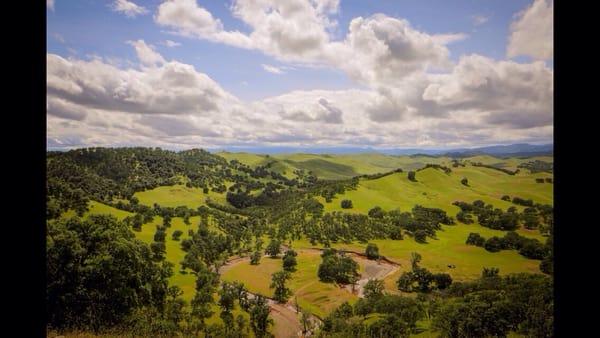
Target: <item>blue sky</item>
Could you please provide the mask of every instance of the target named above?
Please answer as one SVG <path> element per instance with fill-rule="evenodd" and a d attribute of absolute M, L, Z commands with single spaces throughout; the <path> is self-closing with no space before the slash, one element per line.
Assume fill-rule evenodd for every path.
<path fill-rule="evenodd" d="M 383 95 L 388 92 L 398 91 L 394 99 L 403 96 L 400 82 L 412 76 L 398 75 L 398 80 L 392 85 L 380 79 L 372 79 L 344 66 L 344 60 L 331 61 L 332 55 L 321 51 L 308 58 L 295 52 L 277 52 L 277 47 L 261 46 L 248 49 L 204 35 L 184 36 L 177 26 L 177 19 L 162 25 L 156 18 L 164 1 L 131 1 L 138 6 L 145 8 L 145 13 L 132 16 L 113 9 L 112 1 L 74 0 L 56 0 L 47 12 L 47 53 L 69 60 L 90 61 L 92 55 L 123 70 L 140 68 L 139 52 L 126 41 L 142 41 L 167 62 L 173 61 L 193 66 L 196 72 L 207 75 L 222 89 L 243 103 L 258 102 L 297 91 L 322 91 L 320 98 L 332 101 L 325 93 L 358 90 Z M 378 12 L 393 20 L 407 20 L 410 24 L 410 29 L 431 37 L 443 34 L 461 34 L 462 38 L 450 43 L 443 43 L 439 47 L 450 52 L 442 62 L 451 63 L 441 72 L 447 74 L 460 63 L 461 57 L 475 55 L 489 59 L 493 68 L 503 60 L 525 65 L 543 62 L 545 69 L 552 72 L 552 58 L 540 58 L 537 52 L 526 51 L 508 58 L 507 50 L 512 33 L 511 24 L 520 18 L 516 15 L 532 6 L 533 1 L 518 0 L 504 1 L 383 0 L 375 1 L 341 0 L 333 12 L 320 15 L 315 20 L 326 19 L 338 22 L 334 27 L 324 28 L 328 37 L 326 43 L 344 41 L 349 34 L 349 24 L 357 17 L 370 18 Z M 199 8 L 210 13 L 214 19 L 222 21 L 223 31 L 238 31 L 247 36 L 260 28 L 233 15 L 232 2 L 212 1 L 191 1 Z M 531 134 L 544 136 L 524 137 L 525 133 L 514 133 L 505 141 L 549 141 L 552 134 L 538 130 Z M 419 107 L 409 101 L 390 105 L 414 114 L 418 114 Z M 528 20 L 523 19 L 523 27 L 545 24 L 535 22 L 538 14 L 534 12 Z M 317 121 L 319 112 L 306 112 L 309 108 L 289 108 L 305 112 L 311 121 Z M 414 70 L 411 65 L 410 75 L 416 77 L 422 72 L 423 76 L 431 76 L 432 70 Z M 279 68 L 283 73 L 276 74 L 265 71 L 263 64 Z M 456 145 L 475 145 L 474 141 L 457 140 Z M 164 44 L 166 40 L 177 42 L 179 46 L 169 47 Z M 369 137 L 370 146 L 377 146 L 376 136 Z M 507 114 L 518 114 L 515 109 L 506 106 Z M 63 121 L 62 125 L 85 122 L 73 120 Z M 442 114 L 462 114 L 449 109 Z M 395 141 L 385 140 L 385 146 L 393 146 Z M 482 143 L 505 142 L 499 139 L 490 140 Z M 528 121 L 517 129 L 535 124 Z M 403 141 L 397 144 L 419 146 Z M 507 117 L 487 119 L 505 121 Z M 481 116 L 494 113 L 484 110 Z M 287 101 L 279 105 L 285 110 Z M 533 127 L 548 127 L 547 121 L 543 126 L 537 125 Z M 522 34 L 521 41 L 530 37 Z M 364 62 L 376 62 L 366 58 Z"/>

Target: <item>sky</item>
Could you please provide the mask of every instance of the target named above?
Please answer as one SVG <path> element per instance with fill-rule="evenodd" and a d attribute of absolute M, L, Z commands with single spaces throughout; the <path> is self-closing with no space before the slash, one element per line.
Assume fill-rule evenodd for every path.
<path fill-rule="evenodd" d="M 197 0 L 147 1 L 47 0 L 47 145 L 49 149 L 107 146 L 145 146 L 171 149 L 204 148 L 284 147 L 453 148 L 518 143 L 553 143 L 553 2 L 545 0 L 454 0 L 389 0 L 371 1 L 347 0 L 235 0 L 219 1 Z"/>

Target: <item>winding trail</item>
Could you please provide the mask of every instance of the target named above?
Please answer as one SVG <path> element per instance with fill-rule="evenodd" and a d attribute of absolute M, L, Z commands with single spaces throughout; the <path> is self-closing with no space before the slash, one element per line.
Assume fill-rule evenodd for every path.
<path fill-rule="evenodd" d="M 345 285 L 340 287 L 360 297 L 364 297 L 364 287 L 369 280 L 374 278 L 383 280 L 398 271 L 400 264 L 383 257 L 378 260 L 369 260 L 363 253 L 346 250 L 338 250 L 347 254 L 364 266 L 363 272 L 360 278 L 354 286 L 350 285 Z M 275 323 L 273 333 L 278 338 L 303 337 L 309 337 L 311 332 L 304 336 L 302 333 L 302 325 L 300 322 L 300 315 L 297 311 L 291 300 L 284 304 L 277 303 L 273 298 L 266 297 L 269 305 L 271 315 Z M 233 267 L 241 263 L 250 261 L 250 257 L 246 257 L 234 256 L 226 261 L 217 272 L 221 275 Z M 322 325 L 322 319 L 311 313 L 309 319 L 315 328 Z M 318 248 L 307 248 L 300 251 L 320 252 L 324 249 Z M 249 296 L 255 297 L 255 294 L 248 292 Z"/>

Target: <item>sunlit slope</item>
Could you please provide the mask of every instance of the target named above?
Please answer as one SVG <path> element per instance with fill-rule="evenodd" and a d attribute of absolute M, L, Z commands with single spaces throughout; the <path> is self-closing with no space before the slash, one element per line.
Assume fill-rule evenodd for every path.
<path fill-rule="evenodd" d="M 489 165 L 510 170 L 516 170 L 519 165 L 527 162 L 540 161 L 546 162 L 553 163 L 553 157 L 551 156 L 520 157 L 500 158 L 495 157 L 488 155 L 480 155 L 465 158 L 464 159 L 472 162 L 473 163 L 481 163 L 485 165 Z"/>
<path fill-rule="evenodd" d="M 346 179 L 357 175 L 381 173 L 401 168 L 405 170 L 411 170 L 423 167 L 428 163 L 442 164 L 449 163 L 451 159 L 446 157 L 417 156 L 395 156 L 376 153 L 344 154 L 306 154 L 302 153 L 288 154 L 265 155 L 242 153 L 221 152 L 217 154 L 230 161 L 235 159 L 251 167 L 270 164 L 272 169 L 289 177 L 293 177 L 293 171 L 299 169 L 312 172 L 321 179 Z"/>
<path fill-rule="evenodd" d="M 255 167 L 259 165 L 262 165 L 264 160 L 268 158 L 268 155 L 254 154 L 250 153 L 238 152 L 219 152 L 215 154 L 226 159 L 227 161 L 236 160 L 247 165 L 251 167 Z"/>
<path fill-rule="evenodd" d="M 373 206 L 379 206 L 387 210 L 399 208 L 404 211 L 409 211 L 414 205 L 419 204 L 423 206 L 441 208 L 454 216 L 460 209 L 451 203 L 458 200 L 469 202 L 479 199 L 505 210 L 514 204 L 501 200 L 502 195 L 517 196 L 524 198 L 532 198 L 535 202 L 553 204 L 553 184 L 545 183 L 535 183 L 535 177 L 551 177 L 550 174 L 543 173 L 511 176 L 496 170 L 487 168 L 467 166 L 452 169 L 451 173 L 447 174 L 440 170 L 429 168 L 417 172 L 416 176 L 417 182 L 408 181 L 407 173 L 397 173 L 373 180 L 361 179 L 356 190 L 348 191 L 343 195 L 337 195 L 330 204 L 321 199 L 325 206 L 326 211 L 340 210 L 367 213 Z M 350 210 L 341 208 L 340 203 L 342 199 L 351 199 L 354 207 Z M 460 182 L 463 177 L 467 178 L 470 186 L 465 186 Z"/>
<path fill-rule="evenodd" d="M 210 198 L 216 202 L 223 204 L 225 203 L 225 194 L 211 191 L 205 194 L 201 188 L 190 188 L 183 185 L 175 185 L 173 186 L 163 186 L 141 192 L 137 192 L 133 195 L 138 199 L 140 204 L 152 206 L 156 203 L 163 207 L 170 207 L 185 206 L 192 209 L 195 209 L 202 205 L 205 205 L 206 198 Z"/>
<path fill-rule="evenodd" d="M 373 180 L 361 179 L 357 189 L 338 196 L 330 203 L 320 199 L 325 206 L 326 211 L 338 211 L 366 213 L 375 206 L 379 206 L 386 210 L 392 210 L 398 208 L 402 211 L 410 211 L 416 204 L 444 209 L 450 216 L 455 216 L 460 209 L 451 203 L 458 200 L 469 202 L 479 199 L 505 210 L 515 204 L 501 200 L 502 195 L 516 196 L 533 199 L 535 202 L 553 204 L 553 195 L 552 184 L 535 182 L 535 177 L 552 177 L 545 173 L 516 175 L 512 176 L 493 169 L 468 166 L 453 168 L 451 173 L 447 174 L 440 170 L 430 168 L 419 171 L 416 175 L 417 182 L 409 181 L 406 173 L 399 173 Z M 453 226 L 443 226 L 442 230 L 437 232 L 437 239 L 428 239 L 428 244 L 420 244 L 409 238 L 398 241 L 388 239 L 371 241 L 379 246 L 381 254 L 402 264 L 406 269 L 411 252 L 420 252 L 423 257 L 422 265 L 434 271 L 450 273 L 454 279 L 461 280 L 477 278 L 483 267 L 497 266 L 503 274 L 515 272 L 539 272 L 539 261 L 527 259 L 513 250 L 491 253 L 479 247 L 465 245 L 469 232 L 477 232 L 486 238 L 494 236 L 504 236 L 506 232 L 483 227 L 476 223 L 469 225 L 458 223 Z M 543 242 L 545 238 L 536 230 L 518 229 L 518 233 L 524 236 L 537 239 Z M 334 247 L 364 251 L 366 244 L 353 243 L 351 244 L 335 244 Z M 353 209 L 342 209 L 340 203 L 342 199 L 351 199 L 353 204 Z M 393 290 L 398 274 L 388 278 L 385 283 L 389 289 Z M 310 247 L 310 244 L 303 240 L 295 242 L 296 247 Z M 464 176 L 469 180 L 469 186 L 464 186 L 460 182 Z M 520 211 L 524 207 L 516 206 Z M 453 264 L 457 268 L 448 268 Z"/>
<path fill-rule="evenodd" d="M 272 169 L 289 177 L 293 177 L 293 170 L 300 169 L 311 171 L 318 177 L 322 179 L 345 179 L 360 175 L 388 172 L 400 168 L 406 171 L 419 169 L 428 164 L 438 164 L 450 166 L 452 161 L 451 157 L 419 155 L 400 156 L 377 153 L 343 154 L 306 154 L 302 153 L 288 154 L 262 155 L 257 154 L 221 152 L 217 154 L 229 160 L 235 159 L 252 167 L 270 164 Z M 459 161 L 469 161 L 511 170 L 516 170 L 518 166 L 523 163 L 538 160 L 552 163 L 554 159 L 550 156 L 541 156 L 525 158 L 499 158 L 488 155 L 479 155 L 462 159 Z"/>
<path fill-rule="evenodd" d="M 88 212 L 85 213 L 83 217 L 85 218 L 90 215 L 94 215 L 107 214 L 115 216 L 118 220 L 122 220 L 129 216 L 133 216 L 134 214 L 127 211 L 121 210 L 105 204 L 98 202 L 94 201 L 90 201 L 88 205 Z M 69 218 L 77 215 L 74 210 L 70 210 L 61 214 L 61 218 Z"/>

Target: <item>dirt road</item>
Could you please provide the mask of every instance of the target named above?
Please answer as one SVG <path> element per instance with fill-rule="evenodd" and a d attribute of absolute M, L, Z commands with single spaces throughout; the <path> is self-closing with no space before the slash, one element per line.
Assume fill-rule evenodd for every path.
<path fill-rule="evenodd" d="M 268 303 L 270 308 L 270 312 L 274 322 L 273 334 L 278 338 L 302 337 L 302 326 L 300 322 L 300 314 L 296 310 L 291 301 L 286 304 L 280 304 L 268 297 Z M 343 286 L 347 291 L 355 294 L 359 297 L 364 297 L 364 287 L 368 280 L 374 278 L 382 280 L 394 273 L 399 269 L 400 265 L 385 259 L 377 261 L 367 259 L 364 255 L 353 252 L 347 252 L 351 257 L 364 267 L 361 277 L 354 286 L 354 288 L 350 285 Z M 220 275 L 224 273 L 233 267 L 243 262 L 249 262 L 251 257 L 233 257 L 224 264 L 219 270 Z M 310 320 L 317 326 L 322 324 L 321 320 L 317 317 L 311 315 Z M 302 251 L 309 251 L 320 252 L 322 249 L 314 248 L 299 250 Z M 249 295 L 254 296 L 254 294 L 249 293 Z"/>

